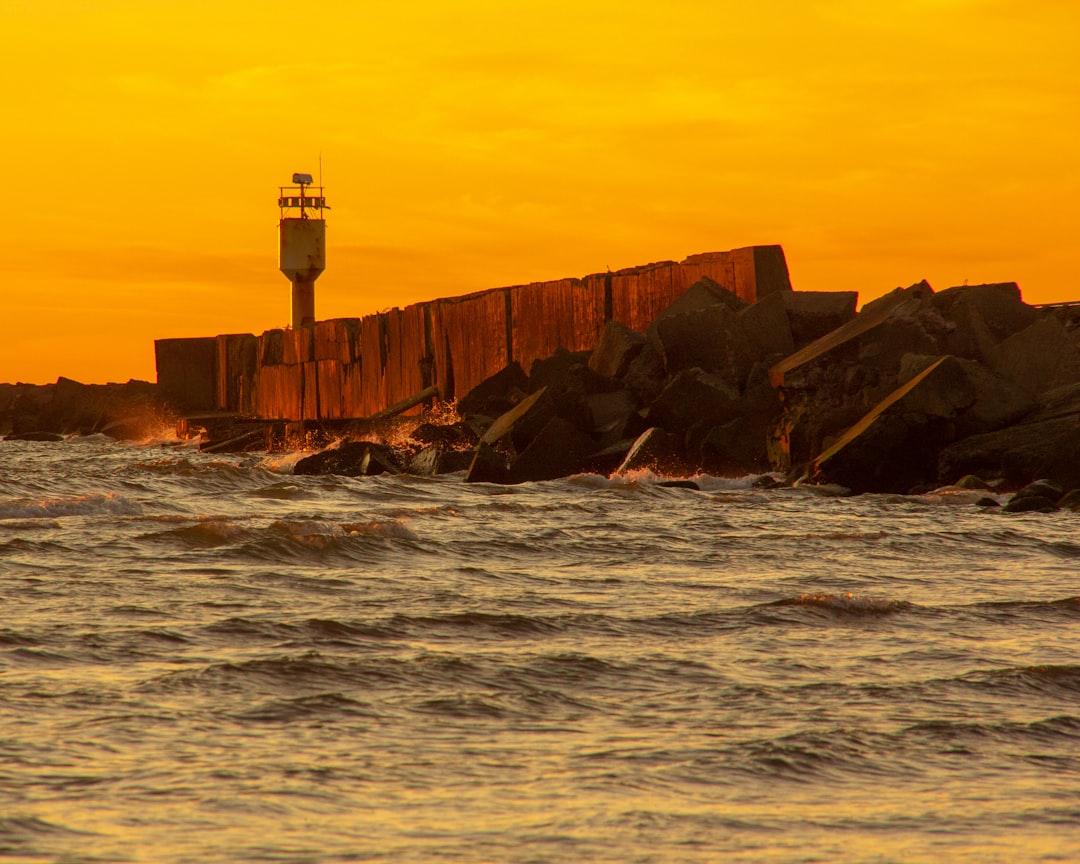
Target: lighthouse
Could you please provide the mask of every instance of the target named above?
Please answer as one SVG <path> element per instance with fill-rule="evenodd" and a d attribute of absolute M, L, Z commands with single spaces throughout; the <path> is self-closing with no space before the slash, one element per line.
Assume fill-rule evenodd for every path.
<path fill-rule="evenodd" d="M 279 199 L 280 221 L 279 225 L 280 243 L 279 269 L 292 282 L 292 329 L 315 324 L 315 281 L 325 268 L 325 222 L 322 212 L 327 209 L 322 185 L 315 188 L 311 174 L 296 173 L 291 177 L 294 185 L 280 187 Z"/>

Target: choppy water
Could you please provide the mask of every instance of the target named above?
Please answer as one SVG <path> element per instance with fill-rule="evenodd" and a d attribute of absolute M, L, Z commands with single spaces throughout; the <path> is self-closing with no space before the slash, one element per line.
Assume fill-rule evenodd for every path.
<path fill-rule="evenodd" d="M 1059 861 L 1080 859 L 1080 514 L 1003 514 L 977 509 L 970 493 L 830 499 L 805 490 L 758 491 L 748 482 L 702 479 L 703 492 L 591 477 L 505 488 L 441 479 L 292 477 L 288 458 L 207 457 L 185 447 L 138 447 L 85 438 L 61 444 L 0 443 L 0 857 L 26 861 L 293 862 Z"/>

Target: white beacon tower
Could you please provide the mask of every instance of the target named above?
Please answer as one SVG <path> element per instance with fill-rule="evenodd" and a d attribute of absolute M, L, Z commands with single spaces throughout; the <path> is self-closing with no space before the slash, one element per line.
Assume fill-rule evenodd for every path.
<path fill-rule="evenodd" d="M 295 173 L 292 178 L 293 186 L 280 187 L 279 201 L 280 217 L 280 270 L 292 283 L 292 329 L 315 324 L 315 302 L 314 293 L 315 281 L 325 268 L 325 222 L 322 212 L 327 209 L 322 186 L 314 187 L 311 174 Z"/>

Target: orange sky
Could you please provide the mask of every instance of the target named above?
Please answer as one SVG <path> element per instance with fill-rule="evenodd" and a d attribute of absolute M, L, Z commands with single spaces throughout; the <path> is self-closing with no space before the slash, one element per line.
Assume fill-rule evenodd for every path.
<path fill-rule="evenodd" d="M 317 317 L 353 316 L 438 296 L 586 273 L 757 243 L 783 244 L 796 290 L 858 290 L 862 301 L 926 277 L 937 290 L 964 282 L 1016 280 L 1029 303 L 1078 298 L 1080 5 L 1071 0 L 959 0 L 696 2 L 499 2 L 375 4 L 329 0 L 305 5 L 275 0 L 3 0 L 5 129 L 0 146 L 8 192 L 0 220 L 6 288 L 0 332 L 0 381 L 154 379 L 154 338 L 268 330 L 289 321 L 289 284 L 277 270 L 277 187 L 298 171 L 317 173 L 320 152 L 328 200 L 328 269 L 317 285 Z"/>

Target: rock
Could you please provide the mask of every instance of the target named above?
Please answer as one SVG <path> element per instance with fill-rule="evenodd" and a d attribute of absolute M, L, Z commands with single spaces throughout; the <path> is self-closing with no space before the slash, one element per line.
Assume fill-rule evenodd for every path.
<path fill-rule="evenodd" d="M 680 452 L 679 438 L 661 429 L 654 427 L 645 431 L 634 443 L 615 473 L 622 475 L 632 471 L 649 470 L 658 475 L 678 476 L 690 473 Z"/>
<path fill-rule="evenodd" d="M 510 476 L 506 459 L 489 443 L 482 440 L 474 452 L 465 480 L 467 482 L 483 482 L 501 484 L 506 484 L 510 482 Z"/>
<path fill-rule="evenodd" d="M 855 318 L 798 350 L 770 367 L 769 377 L 775 387 L 788 385 L 792 372 L 819 359 L 833 360 L 840 349 L 878 327 L 895 315 L 905 315 L 921 306 L 924 298 L 932 296 L 933 292 L 928 284 L 922 282 L 905 289 L 898 289 L 864 306 Z"/>
<path fill-rule="evenodd" d="M 688 480 L 667 480 L 656 483 L 657 486 L 665 488 L 679 488 L 700 491 L 700 486 L 696 482 Z"/>
<path fill-rule="evenodd" d="M 582 465 L 582 473 L 588 473 L 608 476 L 616 472 L 633 445 L 635 439 L 621 439 L 598 450 L 586 458 Z"/>
<path fill-rule="evenodd" d="M 1014 501 L 1025 498 L 1032 497 L 1045 498 L 1056 504 L 1064 495 L 1064 490 L 1056 484 L 1046 479 L 1040 479 L 1032 482 L 1023 487 L 1014 494 L 1010 500 Z"/>
<path fill-rule="evenodd" d="M 947 322 L 948 332 L 940 351 L 958 356 L 985 361 L 993 347 L 1032 324 L 1038 316 L 1037 310 L 1023 303 L 1017 283 L 999 283 L 949 288 L 933 296 L 928 303 Z"/>
<path fill-rule="evenodd" d="M 293 468 L 294 475 L 316 475 L 329 474 L 345 476 L 372 476 L 384 473 L 400 474 L 400 469 L 395 462 L 391 449 L 384 445 L 367 441 L 346 442 L 335 448 L 331 448 L 298 461 Z"/>
<path fill-rule="evenodd" d="M 1009 392 L 1001 383 L 976 363 L 944 356 L 880 402 L 834 444 L 813 460 L 810 476 L 813 482 L 836 482 L 862 492 L 905 492 L 914 487 L 934 483 L 938 476 L 938 455 L 943 448 L 970 430 L 985 429 L 989 424 L 1006 422 L 1018 410 L 1016 405 L 1009 405 L 1002 394 Z"/>
<path fill-rule="evenodd" d="M 657 320 L 650 329 L 650 337 L 664 361 L 665 370 L 669 376 L 684 370 L 697 367 L 723 376 L 736 388 L 741 388 L 757 357 L 736 313 L 726 306 L 715 304 L 695 312 L 664 316 Z"/>
<path fill-rule="evenodd" d="M 628 390 L 620 390 L 609 393 L 591 394 L 585 399 L 590 418 L 590 430 L 596 436 L 614 441 L 627 437 L 636 437 L 643 429 L 639 427 L 643 422 L 637 411 L 637 401 Z"/>
<path fill-rule="evenodd" d="M 1053 389 L 1080 382 L 1080 351 L 1058 319 L 1049 316 L 1041 318 L 1023 330 L 1010 336 L 987 351 L 989 365 L 1000 375 L 1008 379 L 1032 395 L 1037 395 Z"/>
<path fill-rule="evenodd" d="M 1080 486 L 1080 456 L 1075 445 L 1080 427 L 1080 383 L 1045 392 L 1039 399 L 1039 407 L 1014 424 L 993 432 L 968 437 L 946 447 L 939 457 L 939 477 L 944 481 L 969 473 L 1002 480 L 1015 488 L 1041 478 L 1048 478 L 1065 490 Z"/>
<path fill-rule="evenodd" d="M 431 444 L 419 451 L 410 461 L 407 468 L 407 473 L 420 476 L 430 476 L 468 470 L 474 458 L 473 450 L 465 450 L 447 449 L 441 444 Z"/>
<path fill-rule="evenodd" d="M 794 352 L 795 346 L 787 311 L 786 298 L 793 292 L 775 292 L 768 295 L 742 310 L 739 314 L 739 321 L 741 329 L 745 335 L 752 353 L 756 358 L 785 357 Z"/>
<path fill-rule="evenodd" d="M 552 390 L 579 388 L 582 393 L 602 390 L 606 386 L 602 381 L 594 380 L 603 378 L 589 370 L 588 364 L 591 352 L 571 352 L 560 346 L 550 357 L 534 360 L 529 375 L 529 391 L 533 392 L 545 387 Z"/>
<path fill-rule="evenodd" d="M 1080 489 L 1073 489 L 1064 495 L 1058 502 L 1058 507 L 1076 512 L 1080 512 Z"/>
<path fill-rule="evenodd" d="M 414 428 L 409 437 L 416 441 L 426 445 L 437 444 L 447 451 L 458 450 L 470 450 L 475 447 L 479 440 L 479 436 L 472 426 L 464 422 L 440 425 L 439 424 L 423 423 Z"/>
<path fill-rule="evenodd" d="M 495 374 L 484 380 L 458 401 L 457 410 L 461 416 L 480 414 L 491 416 L 497 416 L 509 410 L 522 399 L 529 388 L 529 379 L 518 362 L 514 361 Z"/>
<path fill-rule="evenodd" d="M 635 359 L 631 362 L 623 379 L 623 383 L 634 395 L 641 404 L 647 405 L 656 399 L 663 390 L 666 377 L 663 358 L 658 349 L 652 342 L 647 342 Z"/>
<path fill-rule="evenodd" d="M 984 480 L 972 474 L 968 474 L 961 478 L 953 485 L 958 488 L 970 490 L 978 490 L 991 491 L 992 487 Z"/>
<path fill-rule="evenodd" d="M 1002 507 L 1002 512 L 1011 513 L 1036 512 L 1051 512 L 1058 509 L 1056 502 L 1052 499 L 1036 495 L 1033 495 L 1025 497 L 1019 498 L 1014 497 Z"/>
<path fill-rule="evenodd" d="M 579 430 L 570 422 L 560 417 L 553 417 L 509 467 L 509 482 L 514 483 L 549 480 L 580 473 L 587 457 L 597 449 L 593 440 Z"/>
<path fill-rule="evenodd" d="M 856 318 L 857 292 L 813 292 L 791 291 L 776 293 L 781 297 L 785 307 L 794 347 L 802 347 L 822 337 Z"/>
<path fill-rule="evenodd" d="M 728 422 L 711 428 L 697 446 L 698 464 L 702 472 L 715 476 L 740 477 L 750 474 L 759 474 L 770 467 L 766 445 L 768 426 L 764 421 L 750 417 L 738 417 Z M 696 454 L 688 447 L 691 457 Z"/>
<path fill-rule="evenodd" d="M 738 313 L 747 306 L 746 302 L 708 277 L 703 277 L 692 285 L 654 319 L 654 325 L 668 317 L 686 314 L 694 315 L 714 306 L 721 305 L 733 312 Z"/>
<path fill-rule="evenodd" d="M 982 497 L 975 502 L 974 506 L 982 508 L 994 508 L 1002 506 L 996 499 L 990 497 Z"/>
<path fill-rule="evenodd" d="M 588 367 L 598 375 L 613 378 L 621 378 L 626 374 L 632 361 L 638 356 L 646 342 L 646 336 L 615 321 L 608 321 L 605 326 L 588 362 Z"/>
<path fill-rule="evenodd" d="M 740 397 L 738 391 L 723 378 L 706 372 L 699 368 L 692 368 L 680 372 L 674 376 L 650 407 L 648 415 L 649 422 L 670 432 L 685 434 L 692 425 L 704 422 L 711 426 L 727 422 L 738 416 Z"/>
<path fill-rule="evenodd" d="M 1063 488 L 1080 487 L 1080 454 L 1076 445 L 1080 438 L 1080 413 L 1051 419 L 1028 421 L 989 433 L 974 435 L 953 443 L 941 450 L 938 462 L 939 478 L 946 482 L 953 478 L 973 473 L 988 477 L 1001 477 L 1014 486 L 1024 484 L 1041 477 L 1049 478 Z"/>
<path fill-rule="evenodd" d="M 546 396 L 546 388 L 542 388 L 528 396 L 519 403 L 490 423 L 481 435 L 481 442 L 492 444 L 500 440 L 510 433 L 521 418 L 533 410 L 534 406 Z"/>

